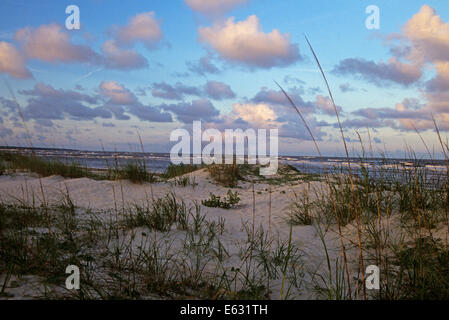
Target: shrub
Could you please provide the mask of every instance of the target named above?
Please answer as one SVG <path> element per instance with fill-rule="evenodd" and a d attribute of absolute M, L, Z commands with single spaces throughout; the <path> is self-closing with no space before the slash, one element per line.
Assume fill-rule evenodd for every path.
<path fill-rule="evenodd" d="M 240 197 L 239 197 L 237 192 L 234 193 L 230 190 L 228 190 L 227 195 L 222 201 L 220 196 L 215 196 L 214 194 L 210 193 L 210 198 L 206 200 L 202 200 L 202 204 L 205 206 L 210 207 L 217 207 L 225 209 L 230 209 L 240 201 Z"/>

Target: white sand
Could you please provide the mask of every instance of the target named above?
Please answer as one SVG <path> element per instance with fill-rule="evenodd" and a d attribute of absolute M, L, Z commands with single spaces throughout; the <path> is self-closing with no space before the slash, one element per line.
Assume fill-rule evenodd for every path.
<path fill-rule="evenodd" d="M 39 205 L 42 201 L 41 183 L 45 196 L 45 200 L 48 205 L 54 204 L 62 200 L 67 190 L 75 206 L 96 211 L 109 212 L 114 215 L 114 208 L 128 207 L 137 204 L 151 203 L 151 192 L 150 184 L 134 184 L 126 180 L 118 181 L 98 181 L 86 178 L 70 179 L 54 176 L 40 179 L 34 175 L 24 173 L 0 176 L 0 201 L 8 203 L 24 202 L 30 205 Z M 252 183 L 240 183 L 239 187 L 232 191 L 238 191 L 241 200 L 237 207 L 229 210 L 201 206 L 201 212 L 209 220 L 217 220 L 221 217 L 226 220 L 224 239 L 229 251 L 235 253 L 237 249 L 235 244 L 246 240 L 246 234 L 241 231 L 242 221 L 252 221 L 253 203 Z M 198 184 L 195 188 L 191 186 L 183 187 L 172 187 L 168 182 L 153 183 L 152 187 L 155 198 L 161 197 L 171 191 L 188 204 L 208 198 L 210 193 L 217 195 L 225 196 L 228 189 L 220 186 L 213 182 L 207 171 L 203 169 L 190 174 Z M 271 221 L 272 235 L 287 239 L 289 234 L 289 225 L 285 222 L 288 212 L 288 208 L 295 199 L 295 193 L 299 195 L 308 183 L 303 183 L 295 185 L 280 185 L 272 186 L 272 200 L 271 204 L 272 216 Z M 327 275 L 327 269 L 323 245 L 313 226 L 294 226 L 293 231 L 293 242 L 304 251 L 303 259 L 308 270 L 319 270 L 322 275 Z M 262 225 L 267 231 L 269 223 L 269 194 L 266 190 L 270 187 L 266 184 L 257 183 L 255 187 L 255 216 L 256 226 Z M 339 242 L 337 235 L 330 231 L 325 238 L 332 260 L 339 256 L 338 246 Z M 314 298 L 314 293 L 306 283 L 303 291 L 297 298 Z M 278 298 L 280 283 L 275 281 L 272 296 L 273 300 Z M 324 185 L 320 182 L 311 182 L 311 188 L 319 188 Z M 354 265 L 351 271 L 356 271 Z"/>

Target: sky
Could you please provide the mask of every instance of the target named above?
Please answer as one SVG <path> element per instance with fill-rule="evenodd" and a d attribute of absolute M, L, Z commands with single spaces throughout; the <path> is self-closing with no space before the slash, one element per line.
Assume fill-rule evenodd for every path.
<path fill-rule="evenodd" d="M 305 39 L 309 39 L 325 72 L 337 106 L 344 134 L 353 155 L 361 154 L 359 135 L 367 151 L 398 158 L 411 149 L 420 157 L 443 156 L 432 118 L 434 117 L 445 142 L 449 128 L 449 8 L 446 0 L 424 1 L 300 0 L 156 0 L 136 1 L 96 0 L 74 1 L 54 0 L 27 1 L 0 0 L 0 145 L 26 146 L 31 142 L 34 147 L 58 147 L 88 150 L 111 150 L 134 151 L 139 149 L 139 134 L 146 152 L 170 152 L 170 133 L 177 128 L 191 128 L 193 120 L 201 120 L 204 128 L 229 129 L 279 129 L 279 153 L 287 155 L 313 155 L 317 153 L 309 133 L 276 84 L 280 84 L 291 97 L 302 113 L 322 153 L 331 156 L 342 156 L 344 151 L 336 116 L 324 82 Z M 65 9 L 74 4 L 79 8 L 79 29 L 69 28 L 76 20 Z M 366 8 L 375 5 L 379 15 Z"/>

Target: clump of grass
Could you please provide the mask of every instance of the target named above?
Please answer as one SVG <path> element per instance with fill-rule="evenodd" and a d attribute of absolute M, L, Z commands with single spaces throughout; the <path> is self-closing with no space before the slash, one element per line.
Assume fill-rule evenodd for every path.
<path fill-rule="evenodd" d="M 398 261 L 392 262 L 397 265 L 400 271 L 395 274 L 396 279 L 401 279 L 397 284 L 400 294 L 399 299 L 432 299 L 430 300 L 441 299 L 445 300 L 449 299 L 449 251 L 439 240 L 429 237 L 418 237 L 412 244 L 395 252 Z"/>
<path fill-rule="evenodd" d="M 221 196 L 217 196 L 211 193 L 210 194 L 210 198 L 205 200 L 202 200 L 202 204 L 205 206 L 210 207 L 217 207 L 225 209 L 229 209 L 236 205 L 240 200 L 240 198 L 237 192 L 233 193 L 230 189 L 229 191 L 228 189 L 226 197 L 224 197 L 222 201 Z"/>
<path fill-rule="evenodd" d="M 289 222 L 293 225 L 311 225 L 313 221 L 312 218 L 312 210 L 313 204 L 310 200 L 309 193 L 310 184 L 308 184 L 308 188 L 302 191 L 299 197 L 295 194 L 296 200 L 292 205 L 290 209 L 289 216 Z"/>
<path fill-rule="evenodd" d="M 13 269 L 15 274 L 31 274 L 44 277 L 46 281 L 54 284 L 63 282 L 64 274 L 60 271 L 70 264 L 82 265 L 80 261 L 84 260 L 84 249 L 88 242 L 82 242 L 79 236 L 77 236 L 78 226 L 74 219 L 74 213 L 72 209 L 63 205 L 51 208 L 52 230 L 45 229 L 47 223 L 43 208 L 11 206 L 1 205 L 0 229 L 0 273 Z"/>
<path fill-rule="evenodd" d="M 136 160 L 135 162 L 131 162 L 126 164 L 124 167 L 120 168 L 118 173 L 118 177 L 122 179 L 127 179 L 134 183 L 154 182 L 154 177 L 151 173 L 147 171 L 145 166 L 143 165 L 141 161 Z"/>
<path fill-rule="evenodd" d="M 238 182 L 241 178 L 237 164 L 212 164 L 207 167 L 211 177 L 218 183 L 226 187 L 235 188 L 238 184 Z"/>
<path fill-rule="evenodd" d="M 187 175 L 185 176 L 179 177 L 175 177 L 172 183 L 173 183 L 174 186 L 186 187 L 186 186 L 190 185 L 194 188 L 197 185 L 195 177 L 192 177 Z"/>
<path fill-rule="evenodd" d="M 176 225 L 178 229 L 183 230 L 187 229 L 187 221 L 189 212 L 183 200 L 178 200 L 173 193 L 169 193 L 165 197 L 156 199 L 156 201 L 151 206 L 147 207 L 135 206 L 135 212 L 127 216 L 126 225 L 131 228 L 144 226 L 150 229 L 153 229 L 161 231 L 167 231 L 171 230 L 172 226 Z"/>
<path fill-rule="evenodd" d="M 441 239 L 437 239 L 432 236 L 424 236 L 418 236 L 412 240 L 401 239 L 398 243 L 394 243 L 390 238 L 384 245 L 385 249 L 380 262 L 380 289 L 373 293 L 372 297 L 376 299 L 389 300 L 447 300 L 449 297 L 449 251 L 447 247 Z"/>
<path fill-rule="evenodd" d="M 191 172 L 198 170 L 202 167 L 198 165 L 196 165 L 184 164 L 182 163 L 177 165 L 173 164 L 170 164 L 167 168 L 163 176 L 164 177 L 168 179 L 184 175 Z"/>
<path fill-rule="evenodd" d="M 42 226 L 44 221 L 44 217 L 43 208 L 39 207 L 38 208 L 34 207 L 23 206 L 13 205 L 0 204 L 0 231 L 9 229 L 18 230 L 22 229 L 29 226 L 36 226 L 34 227 Z"/>

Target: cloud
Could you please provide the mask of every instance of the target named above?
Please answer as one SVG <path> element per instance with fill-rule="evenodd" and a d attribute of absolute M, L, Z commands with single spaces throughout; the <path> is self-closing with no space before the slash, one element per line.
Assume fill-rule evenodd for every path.
<path fill-rule="evenodd" d="M 259 103 L 247 102 L 245 103 L 235 103 L 232 110 L 229 114 L 222 117 L 223 121 L 218 126 L 222 128 L 239 128 L 244 129 L 248 128 L 259 129 L 279 129 L 279 137 L 300 139 L 303 140 L 310 140 L 312 139 L 297 115 L 292 113 L 288 109 L 276 109 L 265 103 Z M 306 115 L 307 121 L 311 128 L 316 139 L 320 139 L 326 134 L 320 130 L 321 125 L 312 115 Z"/>
<path fill-rule="evenodd" d="M 53 122 L 47 119 L 36 119 L 35 121 L 35 125 L 37 125 L 41 131 L 46 129 L 43 128 L 45 127 L 52 127 L 54 125 Z"/>
<path fill-rule="evenodd" d="M 56 89 L 49 85 L 42 83 L 36 84 L 33 89 L 19 91 L 20 94 L 28 97 L 27 103 L 23 109 L 23 113 L 26 120 L 34 119 L 36 123 L 42 126 L 53 126 L 52 120 L 63 120 L 68 119 L 84 121 L 93 120 L 97 118 L 110 119 L 114 116 L 117 120 L 129 120 L 132 114 L 142 121 L 159 122 L 171 122 L 173 121 L 170 113 L 161 111 L 161 108 L 145 105 L 138 101 L 135 95 L 123 85 L 115 81 L 102 81 L 99 86 L 99 94 L 94 95 L 90 95 L 70 90 Z M 15 112 L 12 101 L 2 98 L 0 101 L 11 113 Z"/>
<path fill-rule="evenodd" d="M 102 51 L 104 55 L 104 59 L 103 63 L 105 67 L 112 69 L 126 70 L 139 69 L 148 67 L 148 61 L 141 55 L 134 50 L 130 49 L 123 49 L 117 46 L 116 42 L 113 40 L 108 40 L 103 43 L 102 47 Z"/>
<path fill-rule="evenodd" d="M 229 99 L 237 97 L 230 87 L 230 86 L 222 82 L 216 81 L 208 81 L 202 88 L 193 86 L 189 86 L 179 82 L 173 85 L 168 84 L 164 82 L 154 83 L 152 87 L 152 93 L 153 97 L 155 97 L 170 100 L 183 100 L 187 96 L 207 97 L 211 99 L 218 100 Z"/>
<path fill-rule="evenodd" d="M 123 105 L 129 105 L 136 104 L 137 100 L 134 94 L 130 91 L 122 84 L 118 84 L 117 81 L 107 81 L 109 82 L 102 81 L 100 84 L 100 92 L 105 96 L 109 98 L 111 103 Z"/>
<path fill-rule="evenodd" d="M 208 56 L 201 57 L 197 62 L 188 61 L 186 63 L 189 70 L 190 71 L 196 74 L 203 76 L 207 74 L 216 74 L 220 73 L 220 71 L 212 62 L 212 57 L 208 55 Z"/>
<path fill-rule="evenodd" d="M 19 93 L 25 95 L 29 96 L 44 97 L 59 99 L 64 99 L 85 102 L 90 104 L 94 104 L 98 102 L 98 96 L 93 96 L 75 91 L 71 90 L 56 89 L 49 85 L 48 85 L 41 82 L 36 84 L 31 90 L 19 90 Z"/>
<path fill-rule="evenodd" d="M 423 106 L 415 99 L 405 99 L 400 103 L 396 104 L 395 108 L 364 108 L 354 111 L 353 114 L 372 120 L 377 119 L 418 119 L 425 118 L 430 119 L 430 112 L 426 112 Z"/>
<path fill-rule="evenodd" d="M 179 82 L 178 82 L 173 86 L 168 84 L 163 82 L 153 84 L 152 95 L 159 98 L 171 100 L 182 100 L 186 95 L 199 96 L 201 95 L 201 90 L 195 87 L 185 85 Z"/>
<path fill-rule="evenodd" d="M 232 90 L 230 86 L 222 82 L 214 81 L 208 81 L 205 86 L 205 91 L 209 98 L 216 100 L 231 99 L 236 97 L 236 95 Z"/>
<path fill-rule="evenodd" d="M 389 46 L 392 56 L 388 63 L 368 61 L 360 58 L 347 59 L 342 61 L 335 67 L 334 71 L 341 74 L 354 74 L 381 87 L 392 83 L 396 83 L 406 86 L 420 82 L 423 72 L 430 70 L 435 70 L 435 76 L 426 82 L 420 91 L 423 102 L 413 99 L 406 99 L 396 104 L 394 108 L 363 108 L 353 112 L 353 115 L 362 117 L 365 119 L 348 119 L 347 124 L 351 125 L 361 121 L 368 121 L 375 126 L 386 126 L 403 130 L 414 130 L 414 126 L 421 130 L 434 129 L 434 125 L 430 115 L 434 114 L 441 130 L 449 130 L 449 22 L 444 22 L 434 9 L 428 5 L 423 5 L 418 12 L 406 22 L 400 33 L 391 34 L 385 37 L 385 45 Z"/>
<path fill-rule="evenodd" d="M 23 90 L 18 93 L 29 97 L 28 102 L 23 111 L 24 116 L 26 120 L 31 119 L 62 120 L 67 117 L 76 120 L 91 120 L 97 117 L 106 119 L 111 117 L 111 113 L 107 110 L 101 107 L 96 107 L 92 108 L 85 105 L 97 102 L 97 98 L 74 91 L 60 89 L 56 89 L 49 85 L 37 83 L 32 90 Z"/>
<path fill-rule="evenodd" d="M 128 89 L 122 84 L 117 83 L 117 81 L 112 81 L 106 82 L 102 81 L 100 85 L 100 91 L 102 95 L 108 98 L 108 102 L 104 105 L 104 109 L 108 110 L 113 113 L 116 118 L 120 120 L 127 120 L 130 118 L 125 113 L 131 114 L 143 121 L 166 122 L 172 122 L 172 118 L 170 114 L 166 112 L 162 112 L 160 108 L 144 105 L 138 101 L 137 97 Z"/>
<path fill-rule="evenodd" d="M 184 123 L 189 123 L 195 120 L 210 121 L 216 121 L 219 112 L 208 99 L 198 99 L 198 100 L 194 100 L 190 103 L 184 103 L 174 104 L 168 105 L 164 104 L 159 107 L 162 109 L 173 112 L 176 116 L 178 120 Z"/>
<path fill-rule="evenodd" d="M 147 49 L 153 49 L 157 44 L 163 37 L 163 35 L 160 27 L 160 23 L 155 17 L 155 11 L 140 13 L 133 17 L 126 26 L 118 27 L 115 33 L 116 38 L 118 45 L 129 45 L 133 44 L 137 42 L 142 42 Z"/>
<path fill-rule="evenodd" d="M 7 110 L 2 112 L 3 115 L 6 116 L 10 113 L 15 113 L 17 109 L 17 106 L 15 102 L 9 99 L 3 98 L 5 97 L 0 97 L 0 104 Z"/>
<path fill-rule="evenodd" d="M 357 91 L 357 89 L 353 88 L 350 83 L 342 83 L 344 84 L 340 84 L 339 87 L 342 92 L 347 93 L 345 92 L 350 92 Z"/>
<path fill-rule="evenodd" d="M 309 87 L 307 91 L 309 94 L 314 95 L 318 94 L 318 93 L 322 92 L 322 89 L 321 88 L 317 86 L 318 87 Z"/>
<path fill-rule="evenodd" d="M 51 24 L 47 25 L 43 25 L 37 28 L 26 27 L 17 31 L 14 38 L 21 44 L 27 57 L 52 63 L 61 62 L 84 62 L 97 63 L 101 60 L 98 54 L 93 51 L 90 47 L 82 45 L 73 44 L 69 34 L 63 30 L 61 26 L 56 24 Z"/>
<path fill-rule="evenodd" d="M 394 108 L 362 108 L 352 112 L 352 115 L 362 117 L 362 119 L 348 119 L 342 122 L 342 125 L 346 127 L 390 127 L 395 129 L 408 130 L 414 130 L 413 124 L 422 129 L 426 128 L 427 129 L 433 128 L 433 123 L 431 119 L 431 111 L 426 105 L 421 103 L 418 99 L 412 99 L 406 98 L 401 102 L 396 104 Z"/>
<path fill-rule="evenodd" d="M 318 95 L 316 98 L 316 107 L 323 113 L 329 115 L 335 115 L 335 110 L 332 102 L 330 98 L 322 96 L 323 95 Z M 336 106 L 337 110 L 339 114 L 342 113 L 342 109 L 340 106 Z"/>
<path fill-rule="evenodd" d="M 436 67 L 437 75 L 426 83 L 426 88 L 428 92 L 444 91 L 448 90 L 449 86 L 449 61 L 447 62 L 442 62 L 436 63 Z"/>
<path fill-rule="evenodd" d="M 307 84 L 302 80 L 300 79 L 290 75 L 286 75 L 283 80 L 284 83 L 288 85 L 293 85 L 291 84 L 298 85 L 302 85 L 300 86 Z"/>
<path fill-rule="evenodd" d="M 22 79 L 27 78 L 31 78 L 32 76 L 30 72 L 26 67 L 26 63 L 23 56 L 15 46 L 9 43 L 4 41 L 0 41 L 0 73 L 6 73 L 16 78 L 20 78 Z"/>
<path fill-rule="evenodd" d="M 234 103 L 232 111 L 233 116 L 237 119 L 241 119 L 256 128 L 276 127 L 276 120 L 278 117 L 274 110 L 267 105 L 262 103 L 257 104 L 249 103 Z"/>
<path fill-rule="evenodd" d="M 291 109 L 290 103 L 282 91 L 278 90 L 268 89 L 266 87 L 262 87 L 251 100 L 251 102 L 256 103 L 266 103 L 264 104 L 283 106 L 289 109 Z M 300 108 L 302 113 L 312 113 L 314 110 L 314 105 L 309 102 L 305 102 L 301 96 L 304 91 L 300 88 L 294 87 L 286 90 L 288 94 L 295 104 Z"/>
<path fill-rule="evenodd" d="M 388 35 L 386 43 L 391 46 L 390 51 L 393 55 L 388 66 L 384 64 L 359 64 L 359 66 L 351 69 L 356 72 L 369 70 L 364 77 L 374 82 L 384 79 L 388 79 L 406 85 L 417 81 L 421 72 L 427 69 L 434 70 L 436 75 L 425 83 L 424 89 L 420 90 L 424 103 L 414 99 L 405 99 L 401 102 L 396 104 L 394 108 L 366 108 L 358 110 L 353 114 L 372 120 L 381 119 L 390 121 L 382 121 L 383 125 L 404 130 L 414 130 L 414 127 L 422 130 L 435 128 L 430 114 L 435 115 L 441 130 L 449 130 L 449 93 L 447 89 L 449 85 L 449 22 L 444 22 L 434 9 L 427 5 L 423 5 L 415 15 L 407 21 L 402 29 L 402 33 Z M 397 57 L 406 60 L 407 64 L 398 62 Z M 349 66 L 346 71 L 351 71 Z"/>
<path fill-rule="evenodd" d="M 449 57 L 449 23 L 445 23 L 433 8 L 428 5 L 423 5 L 418 13 L 413 16 L 405 25 L 403 29 L 404 37 L 411 42 L 411 48 L 408 55 L 408 60 L 418 63 L 445 61 L 448 61 Z"/>
<path fill-rule="evenodd" d="M 422 73 L 420 68 L 410 64 L 406 64 L 399 61 L 393 57 L 387 63 L 379 62 L 378 63 L 360 58 L 350 58 L 342 60 L 339 64 L 334 67 L 333 72 L 337 74 L 345 75 L 349 74 L 352 75 L 356 75 L 378 86 L 383 87 L 390 85 L 392 83 L 396 83 L 405 86 L 407 86 L 418 81 L 421 77 Z"/>
<path fill-rule="evenodd" d="M 244 4 L 249 0 L 185 0 L 188 6 L 193 10 L 200 13 L 208 15 L 219 15 L 224 13 L 230 10 L 236 6 Z"/>
<path fill-rule="evenodd" d="M 304 101 L 301 95 L 303 92 L 302 88 L 293 87 L 286 91 L 302 114 L 322 114 L 335 115 L 335 113 L 331 100 L 327 97 L 320 95 L 316 96 L 316 101 Z M 282 106 L 282 109 L 276 108 L 289 116 L 297 117 L 296 113 L 282 91 L 269 89 L 263 87 L 250 101 L 254 103 L 262 103 L 277 106 Z M 337 106 L 338 113 L 342 113 L 342 108 L 339 106 Z"/>
<path fill-rule="evenodd" d="M 162 112 L 158 107 L 147 106 L 139 103 L 135 105 L 133 105 L 128 107 L 128 112 L 134 115 L 140 119 L 140 120 L 152 122 L 173 122 L 172 118 L 170 114 L 166 112 Z"/>
<path fill-rule="evenodd" d="M 394 122 L 390 120 L 372 119 L 365 119 L 355 118 L 353 119 L 347 119 L 341 122 L 342 127 L 345 128 L 353 128 L 357 129 L 364 128 L 377 128 L 391 126 L 389 127 L 397 128 L 397 126 Z M 339 128 L 338 123 L 334 123 L 334 128 Z"/>
<path fill-rule="evenodd" d="M 126 114 L 127 110 L 122 106 L 109 102 L 104 105 L 104 107 L 105 109 L 111 111 L 114 116 L 117 120 L 129 120 L 130 118 L 130 116 Z"/>
<path fill-rule="evenodd" d="M 13 135 L 13 131 L 9 128 L 4 127 L 0 127 L 0 136 L 1 138 L 5 138 L 5 137 Z"/>
<path fill-rule="evenodd" d="M 88 46 L 79 44 L 73 44 L 70 33 L 66 32 L 59 24 L 50 24 L 48 25 L 42 25 L 36 28 L 27 27 L 18 30 L 15 35 L 15 39 L 19 42 L 27 58 L 37 59 L 51 63 L 87 63 L 93 65 L 102 66 L 110 69 L 127 70 L 146 68 L 148 64 L 147 60 L 140 54 L 132 49 L 124 49 L 118 44 L 116 40 L 108 40 L 103 43 L 101 47 L 101 53 L 98 53 Z M 132 37 L 128 38 L 131 42 L 141 38 L 143 34 L 138 33 Z M 124 34 L 128 34 L 132 29 L 126 29 Z"/>
<path fill-rule="evenodd" d="M 216 51 L 217 51 L 221 58 L 232 63 L 243 65 L 251 69 L 256 68 L 270 68 L 278 66 L 285 66 L 290 65 L 301 59 L 298 46 L 291 43 L 289 34 L 281 34 L 278 30 L 274 29 L 269 33 L 264 33 L 259 23 L 259 20 L 254 14 L 243 21 L 235 22 L 233 17 L 229 18 L 223 23 L 217 23 L 210 27 L 198 28 L 199 39 Z"/>

